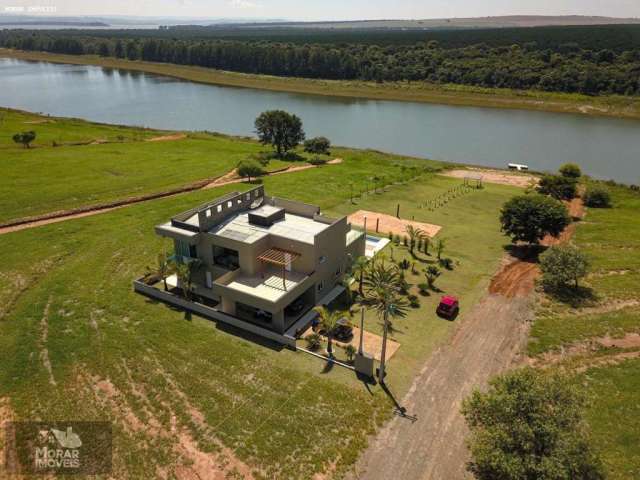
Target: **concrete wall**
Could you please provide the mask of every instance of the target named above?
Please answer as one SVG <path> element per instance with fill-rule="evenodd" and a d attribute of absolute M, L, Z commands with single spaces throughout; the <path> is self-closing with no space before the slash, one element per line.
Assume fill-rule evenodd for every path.
<path fill-rule="evenodd" d="M 295 339 L 290 338 L 241 320 L 204 305 L 188 301 L 169 292 L 162 291 L 151 286 L 147 285 L 140 281 L 134 281 L 134 290 L 139 293 L 190 311 L 210 319 L 223 322 L 286 346 L 294 350 L 296 349 Z"/>

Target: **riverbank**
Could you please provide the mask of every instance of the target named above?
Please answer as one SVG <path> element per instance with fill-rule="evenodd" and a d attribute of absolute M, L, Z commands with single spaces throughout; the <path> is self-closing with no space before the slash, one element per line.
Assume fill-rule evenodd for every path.
<path fill-rule="evenodd" d="M 189 66 L 129 60 L 88 55 L 81 56 L 0 49 L 0 57 L 24 60 L 96 66 L 130 70 L 172 77 L 199 83 L 285 92 L 343 97 L 430 103 L 450 105 L 531 110 L 636 119 L 640 119 L 640 99 L 620 96 L 592 97 L 575 94 L 567 94 L 533 91 L 516 91 L 504 89 L 490 89 L 457 85 L 431 85 L 404 82 L 379 84 L 372 82 L 305 79 L 246 74 Z"/>

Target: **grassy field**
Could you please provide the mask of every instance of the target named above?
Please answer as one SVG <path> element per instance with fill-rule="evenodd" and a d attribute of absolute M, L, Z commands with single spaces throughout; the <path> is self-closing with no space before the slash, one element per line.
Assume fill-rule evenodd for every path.
<path fill-rule="evenodd" d="M 144 140 L 173 133 L 95 124 L 79 120 L 38 116 L 33 114 L 0 109 L 4 119 L 0 125 L 0 167 L 4 173 L 0 193 L 0 223 L 31 216 L 98 204 L 180 188 L 202 180 L 215 178 L 232 170 L 239 161 L 255 155 L 266 149 L 255 141 L 203 133 L 188 134 L 184 139 L 169 141 L 149 142 Z M 405 167 L 418 166 L 438 166 L 442 164 L 370 152 L 333 149 L 333 156 L 349 158 L 355 156 L 362 161 L 352 164 L 353 180 L 360 189 L 378 165 L 401 160 Z M 32 148 L 27 149 L 14 143 L 11 138 L 16 131 L 36 130 L 37 136 Z M 287 162 L 273 159 L 266 168 L 268 172 L 305 162 Z M 399 166 L 387 170 L 393 178 L 400 178 L 404 173 Z M 90 144 L 95 140 L 105 141 L 113 143 Z M 336 178 L 343 173 L 342 169 L 336 168 Z M 52 146 L 52 141 L 64 146 Z M 332 186 L 322 186 L 321 191 Z"/>
<path fill-rule="evenodd" d="M 233 185 L 212 190 L 194 192 L 134 205 L 116 211 L 0 236 L 0 400 L 7 397 L 17 418 L 107 419 L 114 420 L 114 478 L 147 478 L 176 475 L 175 467 L 211 457 L 226 465 L 226 475 L 241 477 L 249 471 L 257 478 L 308 478 L 321 471 L 338 477 L 353 465 L 367 438 L 392 412 L 392 402 L 378 387 L 366 388 L 349 371 L 336 367 L 328 371 L 317 358 L 272 347 L 242 333 L 196 317 L 189 322 L 182 313 L 133 293 L 131 282 L 153 264 L 157 253 L 170 246 L 152 233 L 154 226 L 180 211 L 231 190 L 244 189 L 248 185 Z M 388 212 L 399 202 L 404 216 L 442 225 L 447 244 L 445 255 L 460 263 L 438 281 L 439 288 L 462 297 L 463 313 L 481 295 L 502 254 L 503 239 L 496 220 L 499 206 L 518 190 L 511 187 L 490 185 L 457 198 L 435 212 L 417 208 L 419 204 L 458 184 L 459 180 L 424 173 L 403 184 L 417 165 L 437 168 L 440 164 L 365 151 L 342 150 L 343 163 L 264 179 L 269 193 L 318 204 L 329 214 L 346 214 L 362 208 Z M 444 341 L 454 325 L 434 317 L 436 295 L 421 298 L 422 307 L 395 324 L 394 337 L 402 346 L 389 365 L 389 381 L 396 397 L 404 395 L 423 361 L 438 343 Z M 250 142 L 213 137 L 192 142 L 209 142 L 209 156 L 182 152 L 195 169 L 224 171 L 229 165 L 223 155 L 212 161 L 216 142 L 243 157 L 259 148 Z M 364 194 L 352 205 L 350 191 L 366 191 L 375 175 L 388 185 L 384 192 Z M 33 189 L 37 179 L 32 178 L 12 195 L 28 195 L 43 210 L 47 203 Z M 87 195 L 104 183 L 103 176 L 87 176 L 85 183 L 73 177 Z M 171 169 L 171 156 L 162 155 L 153 160 L 156 170 Z M 41 147 L 27 151 L 36 160 L 61 147 Z M 111 148 L 155 148 L 155 144 L 137 142 L 131 144 L 106 144 Z M 103 126 L 87 125 L 93 136 L 110 134 Z M 380 332 L 379 320 L 368 315 L 366 328 Z M 74 147 L 93 160 L 94 145 Z M 79 194 L 77 199 L 60 196 L 59 203 L 73 206 L 81 201 Z M 145 180 L 148 190 L 161 188 L 151 176 Z M 394 258 L 409 255 L 404 247 L 395 247 Z M 133 129 L 114 130 L 111 135 L 134 135 Z M 420 277 L 409 274 L 409 283 L 419 283 Z M 420 255 L 420 266 L 434 260 Z"/>
<path fill-rule="evenodd" d="M 592 262 L 592 271 L 586 282 L 590 295 L 583 308 L 576 310 L 563 303 L 550 298 L 544 299 L 532 329 L 529 350 L 530 355 L 539 355 L 575 345 L 587 345 L 590 341 L 607 336 L 622 337 L 630 333 L 640 333 L 640 225 L 638 221 L 640 195 L 626 188 L 609 186 L 614 202 L 613 209 L 589 209 L 583 223 L 578 226 L 574 240 L 575 245 L 588 254 Z M 640 349 L 636 348 L 603 348 L 585 349 L 574 365 L 584 371 L 580 375 L 592 402 L 587 416 L 593 431 L 594 445 L 603 458 L 610 478 L 619 479 L 640 478 L 640 427 L 637 420 L 640 416 L 640 405 L 637 401 L 639 390 L 640 359 L 615 359 L 618 354 L 632 354 Z"/>
<path fill-rule="evenodd" d="M 28 60 L 75 64 L 82 64 L 127 69 L 168 76 L 203 83 L 322 95 L 460 105 L 502 108 L 512 108 L 633 118 L 640 118 L 640 100 L 622 96 L 608 96 L 594 97 L 577 94 L 568 94 L 533 91 L 520 91 L 504 89 L 493 89 L 455 85 L 433 85 L 420 82 L 405 82 L 378 84 L 374 82 L 322 80 L 278 77 L 237 73 L 197 67 L 99 57 L 90 55 L 79 56 L 38 52 L 29 52 L 0 49 L 0 56 Z"/>

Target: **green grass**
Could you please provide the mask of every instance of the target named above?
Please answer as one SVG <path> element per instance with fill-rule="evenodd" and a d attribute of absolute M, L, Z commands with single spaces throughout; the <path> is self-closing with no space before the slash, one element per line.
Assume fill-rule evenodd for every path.
<path fill-rule="evenodd" d="M 591 403 L 588 413 L 587 419 L 591 427 L 593 443 L 599 452 L 603 461 L 610 480 L 624 480 L 640 478 L 640 408 L 637 395 L 640 390 L 640 360 L 628 360 L 619 365 L 603 368 L 591 369 L 582 375 Z"/>
<path fill-rule="evenodd" d="M 612 209 L 588 209 L 585 219 L 578 225 L 573 242 L 588 255 L 591 263 L 591 272 L 585 283 L 593 292 L 595 305 L 605 309 L 616 302 L 634 300 L 640 298 L 640 237 L 640 223 L 637 218 L 640 205 L 640 194 L 624 187 L 609 187 L 615 204 Z M 529 354 L 538 354 L 593 337 L 600 337 L 608 334 L 615 335 L 622 335 L 627 332 L 640 331 L 640 309 L 636 307 L 614 312 L 584 313 L 572 309 L 567 305 L 553 301 L 547 301 L 539 309 L 538 318 L 531 331 L 532 340 L 529 347 Z"/>
<path fill-rule="evenodd" d="M 182 313 L 133 293 L 131 282 L 153 263 L 158 252 L 170 246 L 155 235 L 152 228 L 172 215 L 228 191 L 249 187 L 241 184 L 133 205 L 116 211 L 0 236 L 0 397 L 8 397 L 18 418 L 105 419 L 114 420 L 114 478 L 152 478 L 161 469 L 176 464 L 173 440 L 157 432 L 169 432 L 173 422 L 190 433 L 204 452 L 219 451 L 221 443 L 263 478 L 308 478 L 334 467 L 338 476 L 352 466 L 369 437 L 391 413 L 392 404 L 379 388 L 366 389 L 349 371 L 336 367 L 327 373 L 319 360 L 305 354 L 268 348 L 243 334 L 197 317 L 188 322 Z M 503 239 L 496 220 L 499 206 L 518 190 L 494 185 L 459 198 L 433 213 L 416 207 L 418 202 L 458 184 L 458 180 L 423 174 L 411 182 L 389 185 L 384 193 L 362 195 L 354 206 L 350 201 L 351 191 L 365 191 L 375 175 L 388 185 L 408 177 L 411 166 L 440 167 L 437 162 L 420 161 L 368 151 L 339 150 L 343 163 L 264 179 L 265 186 L 271 194 L 319 204 L 329 214 L 347 214 L 360 208 L 387 211 L 400 202 L 403 216 L 443 225 L 448 247 L 445 254 L 461 262 L 453 272 L 446 272 L 437 284 L 445 291 L 461 296 L 465 312 L 479 298 L 502 253 Z M 396 322 L 393 337 L 403 345 L 389 364 L 389 381 L 396 397 L 402 395 L 433 348 L 446 339 L 453 325 L 434 316 L 437 295 L 421 299 L 423 308 Z M 253 143 L 219 138 L 197 139 L 192 144 L 220 145 L 243 156 L 257 150 Z M 196 169 L 223 168 L 208 159 L 217 152 L 209 150 L 209 158 L 189 150 L 181 154 Z M 95 383 L 108 379 L 115 387 L 114 401 L 95 393 Z M 16 191 L 45 205 L 29 181 Z M 156 145 L 139 143 L 130 145 L 105 145 L 109 148 L 139 148 L 141 153 Z M 74 146 L 94 162 L 99 148 Z M 88 194 L 103 181 L 87 177 L 83 187 Z M 164 155 L 155 159 L 156 170 L 172 168 Z M 379 320 L 368 314 L 366 327 L 379 333 Z M 45 158 L 49 151 L 45 147 L 31 150 L 35 160 Z M 201 413 L 208 427 L 203 428 L 193 417 L 194 409 Z M 147 431 L 131 428 L 132 419 L 150 427 Z M 148 189 L 158 188 L 158 177 L 146 179 Z M 396 247 L 395 258 L 408 255 L 405 249 Z M 51 361 L 51 375 L 45 367 L 43 357 Z M 46 341 L 42 338 L 45 324 L 48 332 Z"/>
<path fill-rule="evenodd" d="M 482 190 L 476 190 L 450 201 L 445 207 L 432 211 L 419 208 L 420 203 L 437 196 L 460 183 L 455 179 L 436 176 L 414 182 L 405 186 L 389 188 L 387 193 L 368 195 L 354 205 L 347 202 L 334 209 L 331 213 L 344 214 L 361 209 L 394 215 L 399 203 L 402 218 L 444 226 L 438 237 L 445 239 L 446 247 L 443 256 L 451 258 L 457 263 L 453 271 L 444 270 L 436 285 L 443 293 L 432 292 L 428 297 L 420 295 L 417 285 L 425 282 L 424 270 L 428 265 L 436 263 L 435 251 L 431 247 L 431 257 L 417 252 L 415 260 L 409 253 L 407 247 L 391 245 L 385 249 L 385 255 L 398 261 L 405 258 L 416 264 L 417 275 L 410 269 L 405 272 L 407 282 L 411 285 L 410 293 L 417 295 L 421 303 L 421 309 L 410 309 L 406 318 L 393 320 L 394 330 L 390 338 L 400 343 L 401 347 L 389 367 L 390 376 L 389 383 L 400 394 L 404 394 L 426 358 L 447 336 L 455 324 L 437 317 L 435 311 L 442 294 L 451 294 L 459 297 L 461 304 L 461 322 L 465 315 L 481 297 L 490 278 L 497 268 L 506 240 L 501 234 L 497 213 L 504 202 L 520 191 L 516 188 L 489 184 Z M 382 334 L 382 321 L 372 312 L 367 312 L 365 324 L 367 330 Z"/>
<path fill-rule="evenodd" d="M 640 308 L 633 306 L 612 311 L 616 303 L 640 299 L 640 224 L 639 220 L 640 194 L 623 187 L 609 186 L 614 203 L 612 209 L 588 209 L 586 218 L 577 228 L 573 242 L 591 258 L 592 271 L 585 283 L 593 292 L 595 310 L 579 311 L 548 297 L 538 312 L 531 334 L 528 350 L 531 355 L 538 355 L 569 345 L 608 335 L 618 338 L 632 332 L 640 332 Z M 589 408 L 587 419 L 593 432 L 593 446 L 604 461 L 608 477 L 612 479 L 640 478 L 640 426 L 637 420 L 640 416 L 640 405 L 637 400 L 640 390 L 640 360 L 627 360 L 622 363 L 592 368 L 581 376 L 592 403 Z M 586 352 L 577 364 L 597 356 L 619 353 L 619 350 Z"/>

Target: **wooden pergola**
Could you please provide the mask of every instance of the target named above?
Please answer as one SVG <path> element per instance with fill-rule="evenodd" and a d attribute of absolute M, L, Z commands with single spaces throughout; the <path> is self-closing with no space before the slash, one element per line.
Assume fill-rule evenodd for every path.
<path fill-rule="evenodd" d="M 270 248 L 258 256 L 257 259 L 261 262 L 268 264 L 277 266 L 282 268 L 282 272 L 283 286 L 285 291 L 287 290 L 286 283 L 286 268 L 292 264 L 294 260 L 301 256 L 299 253 L 279 248 Z"/>

